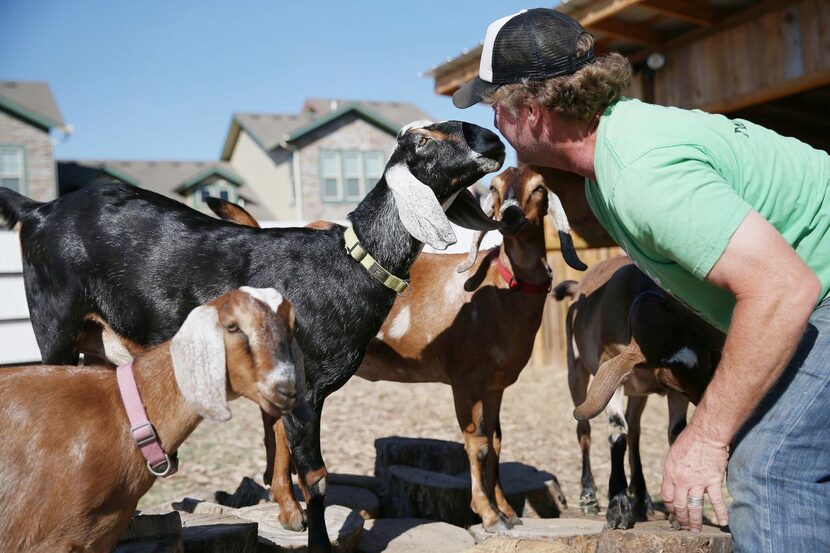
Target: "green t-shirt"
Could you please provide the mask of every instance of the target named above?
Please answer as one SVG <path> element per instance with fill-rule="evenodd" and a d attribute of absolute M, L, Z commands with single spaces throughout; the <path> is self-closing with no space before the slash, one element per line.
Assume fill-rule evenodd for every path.
<path fill-rule="evenodd" d="M 605 110 L 598 127 L 595 155 L 596 182 L 586 181 L 586 198 L 599 221 L 635 263 L 659 285 L 722 330 L 728 330 L 735 301 L 731 294 L 703 281 L 750 210 L 754 209 L 772 223 L 822 282 L 822 299 L 830 292 L 830 156 L 795 139 L 785 137 L 747 121 L 702 112 L 653 105 L 625 97 Z"/>

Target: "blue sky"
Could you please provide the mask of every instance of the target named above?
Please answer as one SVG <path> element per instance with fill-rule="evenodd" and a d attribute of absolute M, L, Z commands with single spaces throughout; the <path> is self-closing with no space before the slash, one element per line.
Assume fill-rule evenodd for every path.
<path fill-rule="evenodd" d="M 417 74 L 479 43 L 489 22 L 532 5 L 511 1 L 328 2 L 240 1 L 49 1 L 3 0 L 4 29 L 0 36 L 0 80 L 41 80 L 49 83 L 65 120 L 75 127 L 74 135 L 55 148 L 58 159 L 217 159 L 234 111 L 297 113 L 306 97 L 412 101 L 437 119 L 465 119 L 493 129 L 491 108 L 477 106 L 464 111 L 455 109 L 448 98 L 434 95 L 433 81 Z"/>

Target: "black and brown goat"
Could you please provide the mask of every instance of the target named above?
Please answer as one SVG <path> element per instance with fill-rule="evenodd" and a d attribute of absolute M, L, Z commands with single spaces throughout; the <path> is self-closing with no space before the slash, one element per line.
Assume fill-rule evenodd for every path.
<path fill-rule="evenodd" d="M 79 551 L 110 552 L 128 525 L 138 501 L 156 480 L 134 439 L 112 366 L 36 366 L 4 368 L 0 373 L 0 418 L 3 422 L 4 442 L 0 452 L 0 551 L 57 552 Z M 290 411 L 302 395 L 303 359 L 294 339 L 294 308 L 273 289 L 254 289 L 242 287 L 193 310 L 172 339 L 137 355 L 131 366 L 144 407 L 165 452 L 171 458 L 204 417 L 222 421 L 231 417 L 226 400 L 244 396 L 275 417 Z M 105 324 L 98 328 L 103 345 L 117 344 L 119 340 Z M 165 456 L 164 469 L 172 462 Z M 103 356 L 112 355 L 105 346 Z"/>
<path fill-rule="evenodd" d="M 89 313 L 100 315 L 121 336 L 144 347 L 171 338 L 192 308 L 215 296 L 242 285 L 275 288 L 296 306 L 297 338 L 305 359 L 307 387 L 306 401 L 317 414 L 309 421 L 292 414 L 282 417 L 293 460 L 308 494 L 308 547 L 315 552 L 331 550 L 324 519 L 326 471 L 320 448 L 320 415 L 325 398 L 348 380 L 359 366 L 369 341 L 377 334 L 397 295 L 357 261 L 345 247 L 345 227 L 337 225 L 325 230 L 302 228 L 262 229 L 243 227 L 204 215 L 180 203 L 145 190 L 121 184 L 86 187 L 48 203 L 37 203 L 0 186 L 0 214 L 11 228 L 19 221 L 26 294 L 36 336 L 45 363 L 75 364 L 78 354 L 77 341 Z M 499 226 L 487 218 L 466 188 L 486 174 L 498 170 L 505 159 L 504 145 L 492 131 L 458 120 L 437 123 L 417 122 L 402 129 L 383 176 L 348 218 L 360 244 L 387 272 L 405 278 L 425 243 L 443 249 L 456 239 L 449 221 L 477 229 L 491 229 Z"/>
<path fill-rule="evenodd" d="M 566 236 L 569 231 L 559 200 L 545 188 L 544 179 L 530 168 L 510 168 L 493 178 L 486 209 L 502 222 L 503 245 L 478 253 L 483 233 L 475 236 L 470 255 L 422 254 L 412 267 L 411 275 L 412 295 L 398 299 L 375 339 L 371 341 L 357 375 L 366 379 L 405 382 L 441 382 L 452 386 L 455 408 L 471 467 L 472 497 L 471 508 L 481 517 L 486 531 L 502 531 L 520 522 L 518 517 L 505 498 L 499 481 L 498 468 L 501 446 L 500 409 L 504 389 L 514 383 L 529 360 L 551 284 L 551 272 L 547 263 L 543 218 L 548 213 Z M 280 502 L 284 525 L 291 527 L 303 516 L 291 493 L 286 449 L 279 445 L 272 494 Z M 244 224 L 252 224 L 252 218 L 239 208 L 215 200 L 210 206 L 222 217 Z M 576 259 L 576 252 L 569 252 L 568 259 Z M 572 244 L 566 238 L 565 249 Z"/>
<path fill-rule="evenodd" d="M 610 528 L 630 528 L 636 520 L 644 520 L 651 508 L 641 465 L 639 447 L 640 419 L 649 394 L 668 394 L 670 420 L 668 433 L 670 444 L 685 427 L 688 402 L 698 403 L 720 359 L 724 335 L 663 291 L 626 257 L 615 257 L 592 266 L 580 282 L 566 281 L 556 286 L 554 292 L 557 299 L 572 298 L 566 321 L 569 389 L 576 408 L 577 435 L 582 453 L 582 489 L 579 506 L 587 513 L 597 513 L 596 491 L 590 465 L 590 420 L 605 409 L 609 421 L 612 468 L 609 483 L 609 505 L 605 516 Z M 626 481 L 624 459 L 627 444 L 631 471 L 630 487 Z M 625 408 L 623 394 L 629 397 Z M 594 381 L 588 386 L 591 374 Z"/>

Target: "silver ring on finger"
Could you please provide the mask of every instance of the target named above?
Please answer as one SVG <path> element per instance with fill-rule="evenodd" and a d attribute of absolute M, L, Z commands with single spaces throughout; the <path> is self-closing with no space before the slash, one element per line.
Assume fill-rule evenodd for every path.
<path fill-rule="evenodd" d="M 703 507 L 704 503 L 704 499 L 701 495 L 701 497 L 691 497 L 691 496 L 687 498 L 687 506 L 690 507 Z"/>

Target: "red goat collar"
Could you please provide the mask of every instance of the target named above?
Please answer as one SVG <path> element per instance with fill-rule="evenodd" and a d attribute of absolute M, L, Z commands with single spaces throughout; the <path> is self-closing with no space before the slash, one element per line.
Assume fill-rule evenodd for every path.
<path fill-rule="evenodd" d="M 499 256 L 497 263 L 499 273 L 508 285 L 511 290 L 518 290 L 523 292 L 541 294 L 547 294 L 551 289 L 552 278 L 551 280 L 550 276 L 546 282 L 538 284 L 532 284 L 521 281 L 514 276 L 502 261 L 501 256 Z"/>
<path fill-rule="evenodd" d="M 158 435 L 149 420 L 136 384 L 131 363 L 117 367 L 116 373 L 119 390 L 131 427 L 131 433 L 147 462 L 148 469 L 154 476 L 167 477 L 177 472 L 177 462 L 169 457 L 162 447 Z"/>

